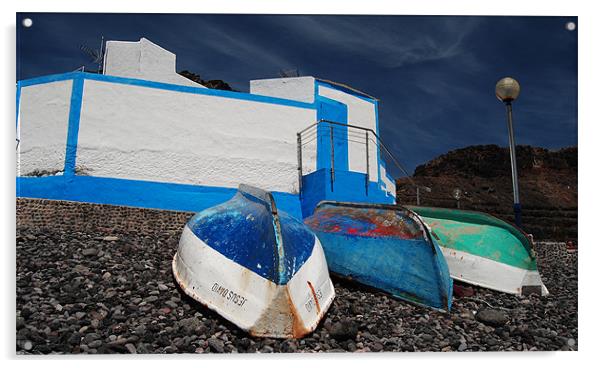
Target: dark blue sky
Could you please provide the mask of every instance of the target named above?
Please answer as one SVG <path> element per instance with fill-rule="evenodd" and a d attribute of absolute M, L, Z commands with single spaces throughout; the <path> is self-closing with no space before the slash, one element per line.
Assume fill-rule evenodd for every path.
<path fill-rule="evenodd" d="M 408 170 L 452 149 L 478 144 L 508 145 L 504 108 L 494 95 L 495 82 L 505 76 L 514 76 L 521 84 L 521 94 L 514 105 L 516 144 L 535 145 L 553 149 L 577 144 L 577 30 L 567 31 L 566 24 L 570 21 L 577 23 L 577 17 L 485 17 L 419 16 L 314 16 L 151 14 L 73 14 L 23 13 L 17 15 L 17 80 L 74 70 L 82 65 L 92 66 L 78 48 L 81 43 L 97 49 L 101 39 L 134 41 L 144 37 L 177 54 L 177 71 L 186 69 L 201 75 L 202 79 L 222 79 L 238 90 L 248 92 L 248 80 L 278 77 L 279 70 L 297 68 L 302 75 L 310 75 L 344 83 L 380 99 L 380 136 Z M 32 18 L 33 26 L 27 29 L 20 25 L 23 17 Z M 389 164 L 393 177 L 401 174 Z"/>

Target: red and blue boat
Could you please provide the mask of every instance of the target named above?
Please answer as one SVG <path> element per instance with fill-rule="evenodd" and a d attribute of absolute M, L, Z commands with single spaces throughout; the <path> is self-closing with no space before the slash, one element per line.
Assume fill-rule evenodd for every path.
<path fill-rule="evenodd" d="M 436 241 L 418 215 L 406 208 L 394 205 L 322 201 L 317 206 L 313 214 L 304 220 L 305 224 L 317 235 L 324 249 L 329 270 L 335 274 L 386 292 L 397 298 L 424 306 L 446 311 L 451 308 L 453 284 L 446 261 Z"/>

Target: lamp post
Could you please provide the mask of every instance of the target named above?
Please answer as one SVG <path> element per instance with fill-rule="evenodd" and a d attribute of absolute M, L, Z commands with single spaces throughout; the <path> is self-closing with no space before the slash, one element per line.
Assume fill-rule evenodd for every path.
<path fill-rule="evenodd" d="M 461 189 L 457 188 L 455 188 L 452 193 L 453 196 L 456 201 L 457 208 L 460 209 L 460 200 L 462 192 Z"/>
<path fill-rule="evenodd" d="M 512 101 L 516 100 L 520 92 L 520 85 L 516 80 L 510 77 L 505 77 L 498 81 L 496 85 L 496 97 L 505 104 L 506 108 L 510 150 L 510 154 L 512 174 L 514 205 L 515 223 L 518 227 L 522 227 L 521 208 L 519 195 L 518 178 L 514 136 L 512 114 Z"/>
<path fill-rule="evenodd" d="M 420 198 L 420 190 L 421 188 L 425 190 L 425 191 L 429 193 L 431 192 L 431 188 L 430 187 L 417 185 L 416 188 L 416 198 L 417 206 L 419 206 L 421 205 Z"/>

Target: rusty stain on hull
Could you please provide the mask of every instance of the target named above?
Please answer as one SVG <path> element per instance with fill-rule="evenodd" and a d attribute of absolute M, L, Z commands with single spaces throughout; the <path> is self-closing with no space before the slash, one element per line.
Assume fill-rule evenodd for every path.
<path fill-rule="evenodd" d="M 316 305 L 317 313 L 319 316 L 320 312 L 320 305 L 314 288 L 311 282 L 309 281 L 307 281 L 307 283 L 311 291 L 312 295 L 313 298 Z"/>
<path fill-rule="evenodd" d="M 274 321 L 273 316 L 278 314 L 287 317 L 287 327 L 284 334 L 277 337 L 284 338 L 301 338 L 313 332 L 325 314 L 327 309 L 319 310 L 316 322 L 309 326 L 305 326 L 302 319 L 299 315 L 298 311 L 292 300 L 290 291 L 288 285 L 283 291 L 285 295 L 280 297 L 282 299 L 286 299 L 286 303 L 279 303 L 277 310 L 271 310 L 269 313 L 272 318 L 266 318 L 265 320 L 270 323 L 270 328 L 273 328 Z M 258 325 L 251 328 L 247 331 L 251 336 L 258 337 L 276 337 L 272 334 L 266 333 L 267 326 Z"/>
<path fill-rule="evenodd" d="M 273 284 L 270 287 L 270 292 L 266 295 L 266 299 L 260 302 L 265 304 L 267 307 L 257 319 L 254 325 L 248 331 L 252 336 L 261 337 L 292 337 L 294 313 L 292 313 L 288 302 L 285 301 L 286 296 L 282 294 L 288 294 L 288 290 Z M 281 332 L 277 336 L 274 333 L 276 330 Z"/>
<path fill-rule="evenodd" d="M 298 314 L 297 308 L 295 306 L 291 298 L 289 287 L 287 285 L 286 289 L 287 299 L 290 310 L 292 313 L 292 329 L 291 333 L 293 338 L 300 338 L 310 333 L 316 327 L 312 326 L 309 328 L 305 327 L 302 320 Z"/>

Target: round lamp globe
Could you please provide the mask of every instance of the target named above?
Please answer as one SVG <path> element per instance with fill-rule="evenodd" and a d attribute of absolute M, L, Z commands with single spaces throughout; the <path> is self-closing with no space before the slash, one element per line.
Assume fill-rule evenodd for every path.
<path fill-rule="evenodd" d="M 515 100 L 518 96 L 520 92 L 520 86 L 518 82 L 514 79 L 510 77 L 505 77 L 500 80 L 496 83 L 496 87 L 495 89 L 496 93 L 496 97 L 501 101 L 506 102 L 511 102 Z"/>

